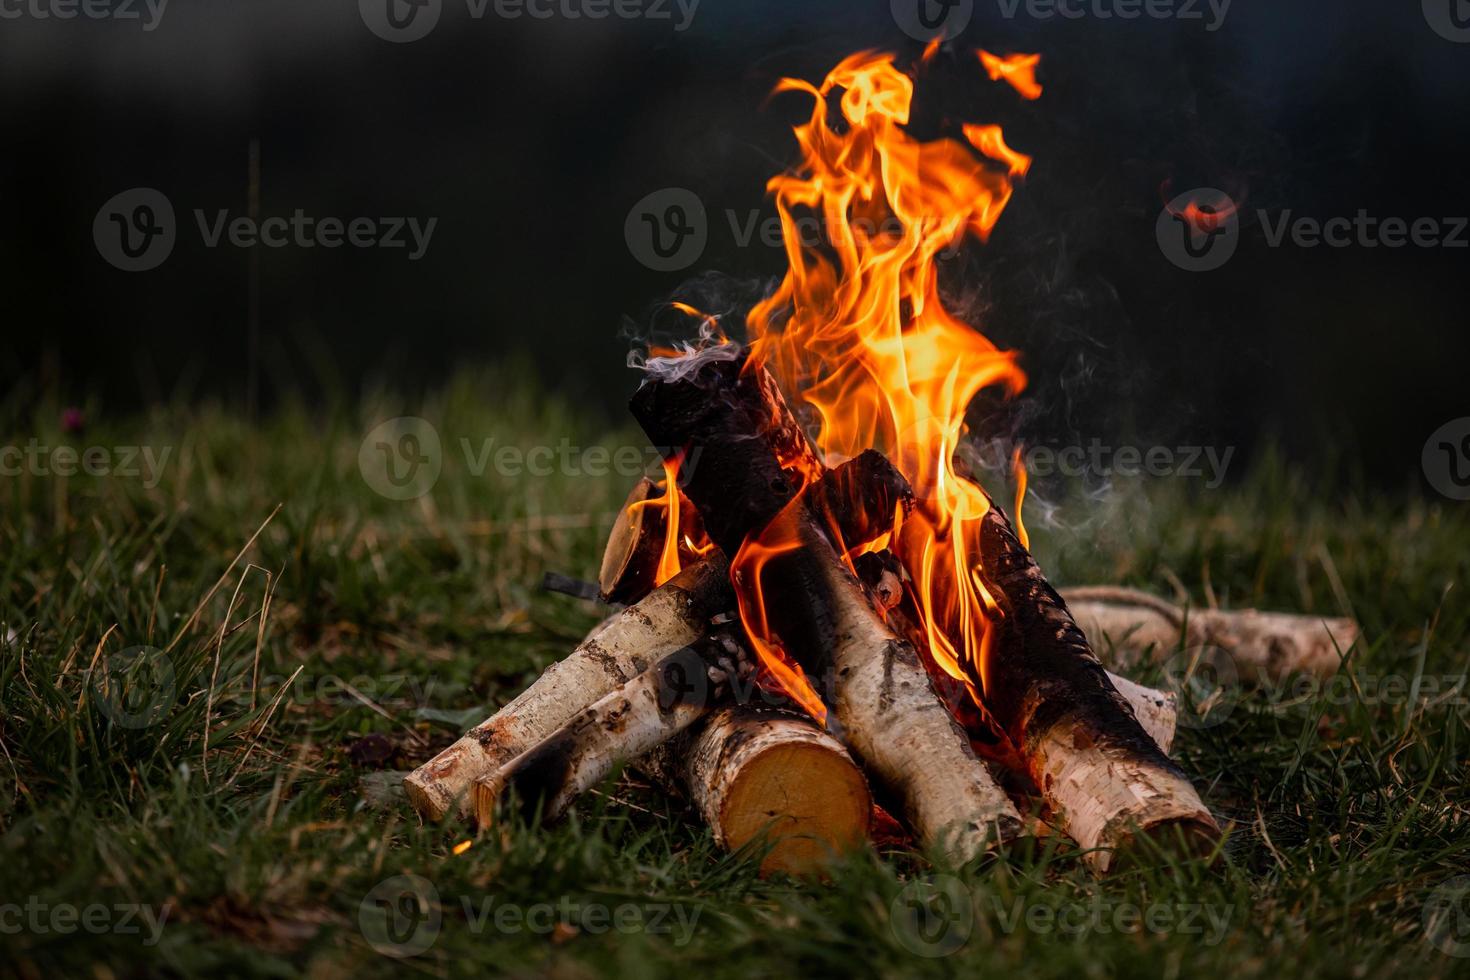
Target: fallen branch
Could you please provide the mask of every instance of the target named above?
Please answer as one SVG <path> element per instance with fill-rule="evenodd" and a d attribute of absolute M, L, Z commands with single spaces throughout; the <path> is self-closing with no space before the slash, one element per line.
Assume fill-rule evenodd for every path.
<path fill-rule="evenodd" d="M 1182 648 L 1207 648 L 1229 654 L 1240 680 L 1250 684 L 1279 682 L 1297 673 L 1326 679 L 1335 675 L 1345 654 L 1358 638 L 1359 628 L 1355 620 L 1249 610 L 1231 611 L 1180 607 L 1148 593 L 1113 587 L 1083 587 L 1061 591 L 1078 626 L 1090 639 L 1095 650 L 1111 653 L 1111 662 L 1124 667 L 1146 660 L 1163 661 Z"/>

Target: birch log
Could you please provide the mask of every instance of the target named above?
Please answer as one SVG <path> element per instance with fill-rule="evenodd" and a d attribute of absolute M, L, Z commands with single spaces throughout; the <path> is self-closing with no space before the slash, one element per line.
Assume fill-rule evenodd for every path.
<path fill-rule="evenodd" d="M 1082 587 L 1061 592 L 1076 622 L 1099 652 L 1111 651 L 1113 664 L 1124 667 L 1149 659 L 1160 662 L 1182 648 L 1209 648 L 1229 655 L 1241 681 L 1249 684 L 1278 683 L 1297 673 L 1325 679 L 1333 676 L 1360 633 L 1353 619 L 1245 610 L 1184 609 L 1150 594 L 1129 589 L 1106 587 Z"/>
<path fill-rule="evenodd" d="M 862 846 L 867 838 L 872 804 L 866 781 L 844 746 L 803 714 L 749 705 L 721 708 L 693 728 L 686 743 L 679 744 L 675 766 L 692 802 L 712 829 L 716 842 L 732 851 L 754 842 L 768 847 L 759 868 L 763 876 L 778 872 L 796 875 L 818 874 L 834 857 Z"/>
<path fill-rule="evenodd" d="M 1021 753 L 1055 821 L 1085 850 L 1092 865 L 1104 873 L 1138 852 L 1144 839 L 1196 854 L 1211 853 L 1219 838 L 1219 828 L 1185 775 L 1142 728 L 1133 709 L 1114 687 L 1067 608 L 1020 541 L 1004 512 L 992 502 L 980 528 L 981 575 L 1003 611 L 986 664 L 985 697 L 987 706 Z"/>
<path fill-rule="evenodd" d="M 539 743 L 593 702 L 609 694 L 663 656 L 685 646 L 702 635 L 711 617 L 725 609 L 728 598 L 727 568 L 722 558 L 713 558 L 690 567 L 634 605 L 615 614 L 595 636 L 583 642 L 568 657 L 548 668 L 527 690 L 444 751 L 405 777 L 404 784 L 408 797 L 422 818 L 437 821 L 453 810 L 465 816 L 472 815 L 472 784 Z"/>
<path fill-rule="evenodd" d="M 559 819 L 579 795 L 604 782 L 618 765 L 634 760 L 679 734 L 709 712 L 729 691 L 720 662 L 720 637 L 708 636 L 665 657 L 584 710 L 532 748 L 475 782 L 474 805 L 477 826 L 483 831 L 494 824 L 497 808 L 508 795 L 513 796 L 527 819 L 538 813 L 546 822 Z"/>

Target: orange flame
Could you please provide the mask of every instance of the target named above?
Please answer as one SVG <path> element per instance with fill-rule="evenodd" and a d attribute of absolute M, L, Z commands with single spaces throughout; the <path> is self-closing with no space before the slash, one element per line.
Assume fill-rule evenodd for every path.
<path fill-rule="evenodd" d="M 1035 80 L 1035 71 L 1040 59 L 1039 55 L 1012 54 L 1004 57 L 1000 57 L 980 49 L 977 53 L 991 80 L 1009 83 L 1024 99 L 1034 100 L 1040 97 L 1043 88 Z"/>
<path fill-rule="evenodd" d="M 779 518 L 761 533 L 746 538 L 731 564 L 731 577 L 742 622 L 763 669 L 764 679 L 772 682 L 818 721 L 825 724 L 828 710 L 798 664 L 785 653 L 768 621 L 761 574 L 766 563 L 778 555 L 798 549 L 803 545 L 795 536 L 785 533 L 786 523 Z M 787 506 L 800 506 L 798 498 Z"/>
<path fill-rule="evenodd" d="M 654 580 L 654 586 L 661 585 L 676 576 L 682 569 L 685 557 L 699 557 L 709 552 L 714 546 L 701 531 L 697 541 L 688 533 L 686 515 L 681 514 L 681 495 L 678 482 L 678 476 L 684 457 L 680 454 L 662 461 L 665 478 L 662 484 L 663 495 L 630 504 L 627 510 L 631 513 L 650 507 L 663 510 L 665 532 Z"/>
<path fill-rule="evenodd" d="M 1013 450 L 1012 463 L 1012 471 L 1016 486 L 1015 500 L 1013 509 L 1015 528 L 1019 539 L 1023 547 L 1029 549 L 1029 535 L 1025 527 L 1022 516 L 1023 509 L 1028 483 L 1028 475 L 1022 457 L 1022 448 L 1018 446 Z"/>
<path fill-rule="evenodd" d="M 802 91 L 814 99 L 811 119 L 793 128 L 802 154 L 798 167 L 769 181 L 781 221 L 789 269 L 776 291 L 748 314 L 752 365 L 768 366 L 790 399 L 814 409 L 819 422 L 816 445 L 827 462 L 850 458 L 870 447 L 884 451 L 914 486 L 920 502 L 889 542 L 906 565 L 933 659 L 946 673 L 964 682 L 978 702 L 996 604 L 979 575 L 979 528 L 989 505 L 984 492 L 954 469 L 953 455 L 965 432 L 965 411 L 980 389 L 997 384 L 1016 394 L 1026 382 L 1013 353 L 999 350 L 986 337 L 946 312 L 939 299 L 936 256 L 969 233 L 984 241 L 1011 197 L 1014 178 L 1026 173 L 1031 159 L 1007 147 L 998 126 L 966 126 L 966 143 L 951 138 L 919 143 L 906 133 L 914 84 L 885 53 L 862 52 L 844 59 L 818 87 L 795 79 L 782 79 L 775 91 Z M 759 566 L 793 542 L 748 541 L 734 563 L 742 617 L 751 636 L 761 638 L 763 663 L 803 705 L 816 696 L 803 686 L 787 686 L 790 664 L 772 645 L 760 601 Z M 981 52 L 986 68 L 1031 99 L 1040 93 L 1034 82 L 1035 56 L 995 57 Z M 805 240 L 797 220 L 815 212 L 830 239 L 822 244 Z M 842 119 L 834 126 L 828 98 L 836 94 Z"/>

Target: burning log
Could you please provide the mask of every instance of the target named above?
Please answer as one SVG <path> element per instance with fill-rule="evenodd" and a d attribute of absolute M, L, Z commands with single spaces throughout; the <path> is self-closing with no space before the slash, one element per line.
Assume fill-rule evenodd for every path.
<path fill-rule="evenodd" d="M 866 839 L 872 804 L 865 778 L 841 743 L 804 715 L 750 704 L 721 708 L 688 732 L 671 755 L 681 782 L 721 846 L 733 851 L 755 841 L 770 846 L 759 867 L 763 876 L 778 872 L 801 875 L 817 872 L 836 855 L 859 848 Z"/>
<path fill-rule="evenodd" d="M 655 444 L 699 451 L 698 464 L 688 474 L 685 491 L 700 510 L 711 539 L 734 558 L 733 574 L 755 576 L 744 587 L 757 589 L 763 598 L 758 614 L 769 633 L 751 637 L 758 647 L 779 637 L 781 648 L 800 663 L 808 675 L 832 674 L 832 708 L 847 740 L 883 791 L 894 799 L 923 843 L 953 860 L 969 860 L 997 841 L 1014 837 L 1022 829 L 1019 815 L 940 702 L 912 645 L 896 636 L 873 609 L 858 582 L 835 549 L 829 528 L 798 495 L 804 484 L 823 471 L 769 373 L 746 369 L 744 356 L 732 360 L 713 358 L 668 380 L 647 382 L 630 402 L 633 413 Z"/>
<path fill-rule="evenodd" d="M 1326 679 L 1333 676 L 1360 632 L 1357 623 L 1350 619 L 1243 610 L 1184 609 L 1148 593 L 1113 587 L 1085 587 L 1061 591 L 1074 618 L 1096 649 L 1113 649 L 1119 665 L 1126 666 L 1148 658 L 1159 662 L 1181 648 L 1207 648 L 1227 653 L 1244 683 L 1279 683 L 1295 673 Z"/>
<path fill-rule="evenodd" d="M 1185 775 L 1144 730 L 1131 707 L 1110 681 L 1064 604 L 1020 541 L 1005 514 L 992 503 L 980 529 L 982 573 L 1003 614 L 996 628 L 1000 632 L 986 662 L 985 699 L 989 709 L 1026 760 L 1031 775 L 1058 823 L 1086 851 L 1099 871 L 1111 870 L 1143 837 L 1166 846 L 1178 844 L 1190 853 L 1209 854 L 1219 841 L 1219 828 Z"/>
<path fill-rule="evenodd" d="M 670 576 L 694 557 L 687 544 L 703 540 L 704 534 L 697 511 L 677 487 L 675 467 L 669 467 L 666 486 L 662 489 L 645 476 L 635 484 L 617 517 L 607 542 L 599 575 L 600 599 L 610 603 L 631 603 L 640 599 L 654 588 L 662 577 Z M 676 532 L 670 535 L 668 526 L 671 513 L 676 525 Z"/>
<path fill-rule="evenodd" d="M 493 773 L 479 778 L 474 785 L 475 822 L 482 830 L 494 824 L 496 807 L 512 791 L 527 818 L 539 812 L 543 820 L 557 820 L 580 794 L 602 783 L 619 765 L 638 758 L 691 726 L 729 693 L 729 679 L 741 669 L 741 650 L 730 636 L 710 632 L 690 646 L 679 649 L 583 710 L 559 729 Z"/>
<path fill-rule="evenodd" d="M 688 568 L 636 604 L 616 614 L 599 633 L 580 644 L 568 657 L 548 668 L 525 692 L 403 780 L 408 797 L 423 818 L 439 821 L 453 808 L 468 816 L 472 805 L 471 788 L 475 780 L 490 774 L 545 739 L 592 702 L 602 698 L 643 671 L 657 659 L 693 642 L 704 633 L 711 617 L 728 607 L 727 567 L 723 559 L 716 557 Z"/>

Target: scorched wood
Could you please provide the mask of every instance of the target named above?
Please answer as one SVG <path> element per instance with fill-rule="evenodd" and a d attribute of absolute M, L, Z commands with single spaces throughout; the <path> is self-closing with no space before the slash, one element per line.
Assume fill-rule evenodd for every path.
<path fill-rule="evenodd" d="M 834 549 L 830 529 L 795 497 L 823 468 L 768 372 L 762 369 L 747 370 L 744 356 L 731 360 L 711 360 L 668 380 L 649 380 L 632 399 L 631 410 L 655 445 L 666 446 L 689 461 L 684 490 L 700 511 L 712 539 L 729 554 L 737 556 L 748 535 L 797 544 L 768 559 L 762 575 L 766 617 L 784 649 L 802 665 L 809 677 L 832 676 L 831 706 L 846 739 L 884 792 L 896 801 L 923 844 L 951 860 L 965 861 L 1021 831 L 1020 817 L 934 693 L 914 647 L 891 631 L 866 599 L 861 586 Z"/>

